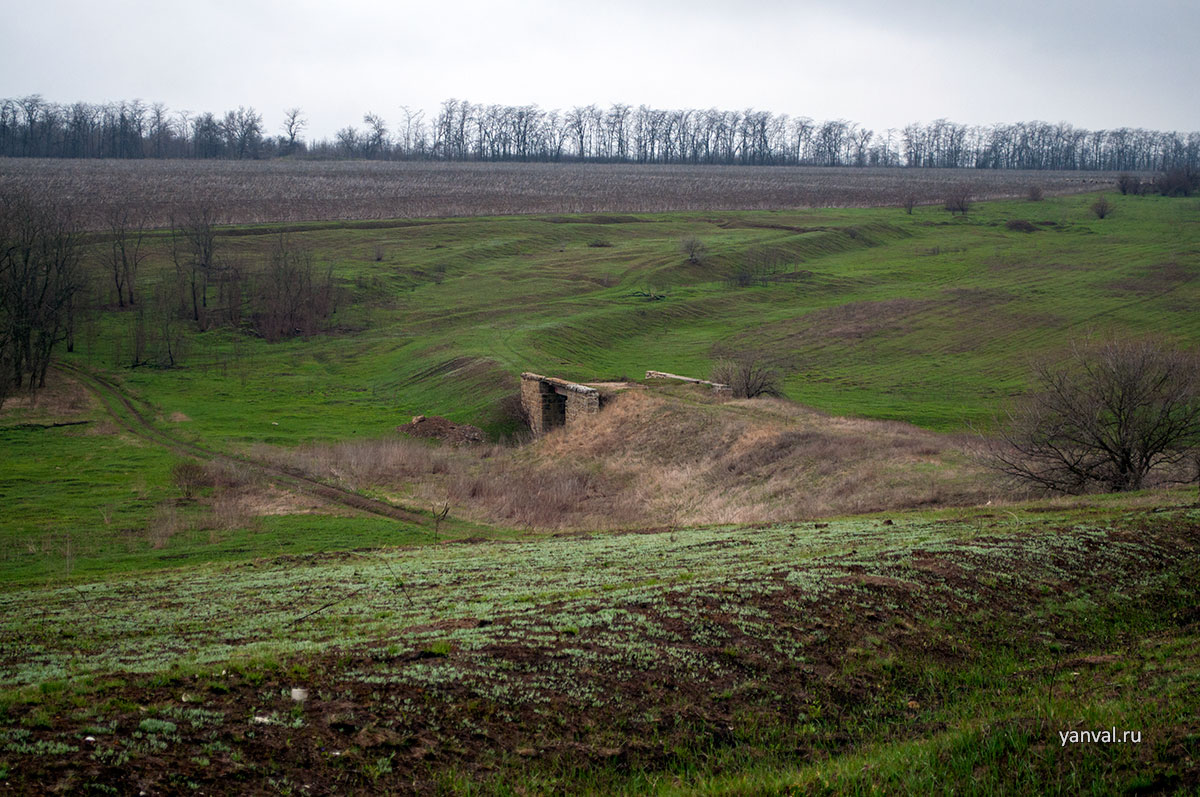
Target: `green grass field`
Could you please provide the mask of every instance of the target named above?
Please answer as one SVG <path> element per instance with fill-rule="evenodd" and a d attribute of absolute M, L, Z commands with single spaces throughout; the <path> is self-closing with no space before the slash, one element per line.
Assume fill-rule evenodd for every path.
<path fill-rule="evenodd" d="M 742 352 L 760 356 L 782 369 L 788 398 L 830 413 L 902 420 L 943 432 L 988 425 L 1003 400 L 1024 388 L 1031 358 L 1058 355 L 1090 336 L 1156 334 L 1193 346 L 1200 338 L 1200 208 L 1195 201 L 1117 196 L 1115 214 L 1098 221 L 1089 210 L 1091 196 L 981 204 L 959 219 L 936 207 L 800 211 L 451 219 L 416 222 L 301 225 L 288 234 L 333 269 L 342 295 L 328 335 L 271 343 L 224 329 L 188 333 L 182 364 L 169 370 L 126 365 L 135 313 L 111 309 L 85 321 L 70 361 L 105 374 L 139 402 L 145 414 L 173 434 L 224 451 L 384 437 L 414 414 L 441 415 L 504 435 L 515 430 L 499 409 L 523 369 L 583 380 L 640 376 L 649 368 L 706 377 L 717 358 Z M 169 472 L 175 460 L 160 450 L 70 428 L 19 428 L 23 415 L 9 411 L 3 432 L 5 500 L 19 509 L 0 523 L 10 556 L 7 578 L 89 567 L 87 560 L 121 545 L 135 553 L 156 509 L 174 495 Z M 279 227 L 228 228 L 217 240 L 221 256 L 242 263 L 265 258 Z M 170 274 L 165 235 L 157 235 L 143 273 L 143 296 Z M 279 549 L 269 533 L 229 547 L 255 553 Z M 692 235 L 707 248 L 701 264 L 689 263 L 679 244 Z M 50 550 L 65 554 L 56 565 L 16 563 Z M 1037 232 L 1010 231 L 1011 220 L 1030 220 Z M 186 534 L 159 542 L 170 557 Z M 103 421 L 102 407 L 91 407 L 92 428 Z M 55 470 L 74 457 L 70 479 Z"/>
<path fill-rule="evenodd" d="M 1100 221 L 1088 210 L 1094 195 L 979 204 L 963 219 L 935 207 L 537 217 L 298 225 L 288 234 L 334 272 L 339 301 L 326 333 L 272 344 L 231 329 L 190 330 L 177 368 L 127 367 L 136 313 L 111 307 L 84 320 L 67 363 L 104 377 L 115 389 L 96 390 L 59 374 L 42 398 L 10 402 L 0 414 L 0 781 L 20 793 L 126 790 L 140 783 L 172 792 L 240 787 L 259 792 L 304 793 L 304 770 L 322 791 L 420 788 L 431 793 L 848 793 L 974 790 L 990 793 L 1139 793 L 1199 786 L 1196 488 L 1038 503 L 689 528 L 661 516 L 646 518 L 643 533 L 522 534 L 518 523 L 435 522 L 437 503 L 416 505 L 412 523 L 322 503 L 237 464 L 297 449 L 356 441 L 331 459 L 329 482 L 375 498 L 415 500 L 404 484 L 360 483 L 348 463 L 417 413 L 477 424 L 498 439 L 518 431 L 501 406 L 527 370 L 584 381 L 641 377 L 648 368 L 705 377 L 721 357 L 751 353 L 782 370 L 787 398 L 829 414 L 909 422 L 928 431 L 891 428 L 908 459 L 878 471 L 889 479 L 956 467 L 964 485 L 976 479 L 959 450 L 929 442 L 989 424 L 1005 399 L 1027 389 L 1030 359 L 1057 356 L 1089 337 L 1158 335 L 1190 347 L 1200 342 L 1200 205 L 1195 200 L 1114 196 L 1115 213 Z M 810 429 L 820 415 L 691 402 L 715 429 Z M 470 482 L 496 457 L 515 468 L 563 461 L 534 447 L 460 452 L 443 478 Z M 278 227 L 236 227 L 217 238 L 222 256 L 244 264 L 265 258 Z M 1144 746 L 1060 746 L 1058 731 L 1114 725 L 1148 734 Z M 185 492 L 177 468 L 192 458 L 187 442 L 229 456 Z M 146 293 L 170 275 L 165 236 L 157 234 L 144 272 Z M 563 447 L 585 486 L 601 465 Z M 706 246 L 700 263 L 689 262 L 680 242 L 693 235 Z M 451 455 L 434 446 L 405 454 L 437 463 Z M 310 689 L 309 703 L 292 703 L 290 688 Z M 669 413 L 686 414 L 690 399 L 675 397 Z"/>
<path fill-rule="evenodd" d="M 338 227 L 292 234 L 329 265 L 348 294 L 334 320 L 336 334 L 270 345 L 216 331 L 193 336 L 183 367 L 166 371 L 121 369 L 113 359 L 132 317 L 109 313 L 75 359 L 120 374 L 129 388 L 166 412 L 184 412 L 196 436 L 235 445 L 256 441 L 291 443 L 383 434 L 407 415 L 428 412 L 502 431 L 495 406 L 523 369 L 586 380 L 621 375 L 638 378 L 649 368 L 706 377 L 717 357 L 734 352 L 758 353 L 785 369 L 788 397 L 829 412 L 906 420 L 931 429 L 950 430 L 989 420 L 999 399 L 1023 388 L 1029 357 L 1056 354 L 1085 336 L 1161 334 L 1189 344 L 1200 340 L 1197 270 L 1200 212 L 1195 201 L 1117 196 L 1114 216 L 1098 221 L 1089 211 L 1090 196 L 1031 202 L 980 203 L 967 218 L 953 218 L 940 208 L 829 210 L 590 217 L 509 217 L 405 223 L 393 229 Z M 232 259 L 263 258 L 272 236 L 245 227 L 217 240 Z M 703 264 L 689 264 L 679 245 L 686 236 L 698 237 L 709 250 Z M 1015 219 L 1032 221 L 1037 232 L 1010 231 L 1004 224 Z M 727 284 L 740 269 L 753 275 L 747 288 Z M 651 291 L 666 294 L 659 302 L 635 294 Z"/>

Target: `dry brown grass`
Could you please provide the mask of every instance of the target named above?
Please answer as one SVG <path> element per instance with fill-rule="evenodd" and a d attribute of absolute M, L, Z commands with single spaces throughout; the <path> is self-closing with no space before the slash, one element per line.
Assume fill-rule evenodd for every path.
<path fill-rule="evenodd" d="M 535 529 L 590 529 L 726 523 L 760 523 L 916 507 L 984 503 L 1001 497 L 1003 488 L 990 472 L 973 462 L 963 440 L 926 431 L 901 423 L 829 417 L 776 398 L 720 402 L 703 393 L 681 390 L 667 395 L 636 390 L 622 394 L 590 424 L 555 431 L 527 446 L 438 447 L 405 438 L 354 442 L 292 450 L 260 448 L 255 453 L 290 468 L 352 487 L 383 489 L 400 500 L 426 507 L 449 502 L 455 515 L 480 522 Z"/>
<path fill-rule="evenodd" d="M 146 537 L 151 548 L 157 550 L 165 548 L 172 537 L 184 531 L 188 530 L 185 521 L 181 518 L 175 504 L 168 502 L 164 502 L 155 507 L 146 529 Z"/>
<path fill-rule="evenodd" d="M 0 423 L 15 422 L 37 422 L 46 423 L 71 421 L 88 414 L 98 406 L 97 402 L 81 384 L 57 371 L 52 370 L 47 373 L 46 386 L 36 392 L 20 390 L 8 396 L 0 409 Z"/>

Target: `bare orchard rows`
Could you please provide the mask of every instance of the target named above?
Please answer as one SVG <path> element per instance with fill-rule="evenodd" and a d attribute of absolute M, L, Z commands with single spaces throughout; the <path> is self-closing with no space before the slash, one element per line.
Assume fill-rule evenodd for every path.
<path fill-rule="evenodd" d="M 1050 195 L 1102 190 L 1113 185 L 1114 175 L 1105 172 L 803 167 L 667 166 L 604 164 L 385 162 L 235 161 L 0 159 L 0 193 L 23 188 L 72 210 L 83 225 L 100 229 L 111 206 L 135 204 L 147 206 L 152 224 L 166 226 L 182 209 L 199 204 L 215 205 L 228 223 L 247 223 L 553 213 L 638 212 L 901 205 L 909 197 L 920 203 L 941 203 L 953 187 L 967 185 L 974 199 L 1025 197 L 1033 185 Z"/>

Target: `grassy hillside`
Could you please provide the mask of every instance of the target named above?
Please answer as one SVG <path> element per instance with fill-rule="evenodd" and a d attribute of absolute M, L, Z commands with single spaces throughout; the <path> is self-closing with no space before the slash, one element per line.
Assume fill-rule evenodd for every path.
<path fill-rule="evenodd" d="M 329 265 L 346 292 L 334 320 L 335 334 L 273 345 L 216 331 L 193 336 L 182 367 L 167 371 L 121 368 L 133 315 L 107 313 L 78 352 L 77 360 L 121 375 L 128 386 L 166 413 L 183 412 L 197 435 L 209 440 L 288 443 L 379 435 L 407 414 L 431 413 L 502 429 L 495 407 L 523 369 L 586 380 L 619 375 L 638 377 L 648 368 L 706 376 L 716 358 L 735 351 L 759 354 L 784 368 L 788 397 L 828 412 L 897 419 L 944 431 L 989 419 L 999 399 L 1022 388 L 1029 357 L 1056 353 L 1085 335 L 1161 333 L 1189 343 L 1200 340 L 1200 318 L 1192 310 L 1200 294 L 1200 216 L 1194 201 L 1118 196 L 1114 216 L 1099 221 L 1089 212 L 1090 196 L 978 205 L 967 218 L 952 218 L 939 208 L 842 210 L 618 216 L 528 217 L 434 221 L 387 228 L 339 227 L 291 234 Z M 244 228 L 217 240 L 227 257 L 245 262 L 264 259 L 273 237 Z M 709 251 L 701 264 L 689 264 L 679 245 L 686 236 L 697 236 Z M 1030 220 L 1035 232 L 1010 230 L 1011 220 Z"/>
<path fill-rule="evenodd" d="M 75 347 L 42 395 L 10 401 L 0 416 L 0 791 L 31 794 L 142 791 L 768 794 L 938 790 L 1007 793 L 1144 793 L 1200 787 L 1197 512 L 1192 488 L 1034 503 L 996 485 L 970 457 L 964 433 L 1025 387 L 1029 358 L 1057 355 L 1087 335 L 1162 335 L 1189 346 L 1200 342 L 1200 207 L 1194 201 L 1122 196 L 1104 221 L 1089 213 L 1090 197 L 981 204 L 963 219 L 936 208 L 453 219 L 293 226 L 287 234 L 334 271 L 338 309 L 321 335 L 272 343 L 229 328 L 183 329 L 182 357 L 175 368 L 128 367 L 139 333 L 139 311 L 110 307 L 83 317 Z M 630 388 L 591 425 L 558 431 L 530 445 L 441 446 L 392 431 L 418 412 L 481 425 L 498 438 L 517 430 L 502 406 L 525 369 L 583 380 L 641 376 L 647 368 L 704 376 L 720 357 L 750 353 L 779 367 L 790 400 L 719 401 L 688 387 Z M 279 227 L 234 227 L 218 236 L 220 257 L 247 265 L 265 260 Z M 154 234 L 143 296 L 172 276 L 165 234 Z M 1064 743 L 1061 734 L 1112 728 L 1140 733 L 1138 744 Z M 707 251 L 690 263 L 680 241 L 695 236 Z"/>
<path fill-rule="evenodd" d="M 84 320 L 70 362 L 106 375 L 162 432 L 219 451 L 249 454 L 312 470 L 286 450 L 384 438 L 414 414 L 434 414 L 481 425 L 496 435 L 515 431 L 500 409 L 524 369 L 584 380 L 640 375 L 650 368 L 703 376 L 722 355 L 752 353 L 780 367 L 789 398 L 828 413 L 907 421 L 943 433 L 986 424 L 1005 397 L 1024 388 L 1030 358 L 1055 355 L 1087 335 L 1161 334 L 1189 345 L 1200 341 L 1200 211 L 1194 201 L 1117 196 L 1113 215 L 1100 221 L 1090 213 L 1091 196 L 980 204 L 964 219 L 934 207 L 774 212 L 492 218 L 301 225 L 287 233 L 333 271 L 341 297 L 326 334 L 274 343 L 222 328 L 184 333 L 183 357 L 176 368 L 128 367 L 139 312 L 111 307 Z M 0 523 L 8 575 L 78 577 L 93 567 L 162 565 L 210 555 L 253 556 L 265 551 L 320 550 L 339 539 L 362 545 L 412 541 L 416 532 L 376 518 L 345 516 L 332 528 L 320 513 L 342 510 L 280 497 L 278 486 L 222 476 L 187 501 L 170 473 L 181 458 L 115 424 L 99 400 L 64 382 L 65 402 L 11 403 L 0 416 L 4 501 L 13 508 Z M 586 507 L 567 526 L 773 520 L 944 501 L 988 500 L 995 489 L 975 482 L 955 442 L 906 433 L 912 446 L 937 452 L 869 467 L 849 461 L 864 437 L 802 441 L 786 413 L 764 427 L 672 425 L 625 437 L 624 448 L 565 471 L 540 454 L 501 457 L 510 469 L 462 463 L 439 473 L 363 477 L 317 468 L 312 475 L 430 511 L 445 502 L 488 526 L 557 526 L 536 503 L 514 507 L 462 499 L 478 478 L 496 485 L 530 480 L 529 461 L 558 478 L 557 504 Z M 221 258 L 246 265 L 266 259 L 280 227 L 228 227 L 216 240 Z M 772 440 L 763 462 L 695 462 L 672 441 L 685 436 L 713 451 L 728 445 L 734 428 L 746 447 Z M 166 233 L 154 235 L 142 282 L 143 308 L 159 281 L 173 279 Z M 733 473 L 753 487 L 687 476 L 695 467 Z M 692 235 L 706 246 L 700 263 L 690 263 L 679 244 Z M 684 460 L 649 462 L 641 450 L 677 450 Z M 724 508 L 687 490 L 688 483 L 729 499 Z M 562 453 L 579 460 L 585 440 Z"/>

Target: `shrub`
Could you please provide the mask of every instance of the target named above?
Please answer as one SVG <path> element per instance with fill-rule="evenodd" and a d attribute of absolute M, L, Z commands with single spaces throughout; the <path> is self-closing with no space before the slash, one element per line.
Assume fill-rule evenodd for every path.
<path fill-rule="evenodd" d="M 1027 197 L 1028 201 L 1035 202 L 1043 201 L 1044 197 L 1044 189 L 1039 185 L 1035 184 L 1029 186 L 1027 190 Z"/>
<path fill-rule="evenodd" d="M 185 461 L 174 464 L 171 471 L 172 481 L 182 491 L 185 498 L 191 499 L 199 488 L 206 486 L 211 486 L 211 479 L 203 466 L 193 461 Z"/>
<path fill-rule="evenodd" d="M 778 370 L 760 358 L 752 355 L 742 355 L 738 357 L 719 361 L 713 368 L 711 380 L 729 386 L 734 397 L 739 398 L 752 398 L 760 396 L 782 396 L 781 385 L 782 377 Z"/>
<path fill-rule="evenodd" d="M 1124 195 L 1140 193 L 1140 180 L 1130 174 L 1124 173 L 1117 178 L 1116 186 L 1120 194 Z"/>
<path fill-rule="evenodd" d="M 1187 167 L 1176 167 L 1163 172 L 1155 178 L 1154 187 L 1162 196 L 1189 196 L 1194 192 L 1200 189 L 1200 171 Z"/>
<path fill-rule="evenodd" d="M 1090 206 L 1092 213 L 1099 219 L 1103 219 L 1111 215 L 1115 208 L 1113 204 L 1108 201 L 1106 197 L 1102 196 Z"/>
<path fill-rule="evenodd" d="M 703 261 L 707 252 L 706 245 L 695 236 L 687 236 L 681 240 L 681 250 L 687 255 L 689 264 L 701 264 Z"/>
<path fill-rule="evenodd" d="M 971 200 L 971 196 L 970 187 L 965 184 L 959 184 L 950 190 L 945 201 L 945 209 L 955 215 L 960 214 L 965 216 L 969 211 Z"/>

